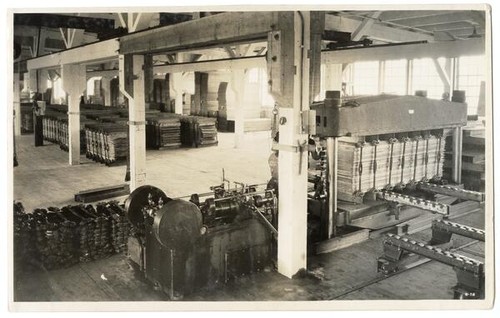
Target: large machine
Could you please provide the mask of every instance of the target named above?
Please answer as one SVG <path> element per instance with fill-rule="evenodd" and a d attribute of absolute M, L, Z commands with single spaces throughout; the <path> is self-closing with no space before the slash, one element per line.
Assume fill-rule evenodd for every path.
<path fill-rule="evenodd" d="M 198 288 L 208 288 L 227 281 L 235 277 L 262 270 L 271 265 L 276 253 L 273 238 L 276 233 L 277 211 L 277 201 L 273 190 L 268 190 L 262 185 L 247 185 L 239 183 L 231 189 L 229 182 L 224 182 L 220 185 L 214 186 L 209 193 L 191 195 L 189 201 L 181 199 L 171 199 L 160 189 L 150 186 L 142 186 L 133 191 L 125 203 L 126 212 L 133 227 L 133 232 L 128 241 L 128 249 L 131 260 L 137 264 L 147 279 L 173 299 L 178 299 Z"/>
<path fill-rule="evenodd" d="M 426 211 L 446 215 L 450 214 L 450 204 L 459 199 L 481 201 L 485 199 L 482 194 L 447 186 L 443 176 L 443 164 L 445 156 L 445 135 L 450 132 L 461 135 L 460 129 L 467 123 L 467 105 L 463 103 L 435 100 L 417 96 L 407 96 L 385 95 L 351 98 L 342 100 L 338 91 L 327 92 L 326 99 L 322 102 L 313 104 L 311 108 L 315 113 L 315 136 L 324 147 L 323 158 L 318 164 L 317 173 L 308 177 L 314 187 L 309 194 L 309 213 L 320 220 L 321 241 L 337 236 L 337 230 L 347 225 L 358 228 L 379 229 L 400 223 L 418 216 Z M 460 140 L 450 147 L 450 151 L 457 162 L 461 161 Z"/>

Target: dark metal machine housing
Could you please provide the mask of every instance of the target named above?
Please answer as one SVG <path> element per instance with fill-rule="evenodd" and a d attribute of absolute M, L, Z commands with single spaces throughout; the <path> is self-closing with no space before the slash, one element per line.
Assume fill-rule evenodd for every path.
<path fill-rule="evenodd" d="M 179 299 L 199 288 L 210 288 L 233 278 L 261 270 L 270 265 L 274 254 L 272 244 L 274 228 L 271 224 L 276 217 L 277 210 L 275 197 L 271 189 L 257 192 L 256 187 L 242 187 L 232 190 L 227 190 L 222 186 L 213 187 L 212 193 L 202 195 L 194 194 L 189 201 L 169 198 L 159 189 L 151 186 L 143 186 L 135 190 L 126 201 L 126 208 L 129 219 L 134 226 L 134 235 L 129 238 L 128 247 L 131 260 L 138 265 L 148 280 L 173 299 Z"/>

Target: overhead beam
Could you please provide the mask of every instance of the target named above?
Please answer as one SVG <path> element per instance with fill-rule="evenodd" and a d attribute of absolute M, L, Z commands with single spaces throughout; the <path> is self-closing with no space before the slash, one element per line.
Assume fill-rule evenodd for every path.
<path fill-rule="evenodd" d="M 406 10 L 402 11 L 396 10 L 391 11 L 384 11 L 380 18 L 381 20 L 386 21 L 399 21 L 409 19 L 424 17 L 439 15 L 446 14 L 454 11 L 432 10 Z"/>
<path fill-rule="evenodd" d="M 480 55 L 485 53 L 485 44 L 484 39 L 479 38 L 460 41 L 453 41 L 432 43 L 403 45 L 397 46 L 373 47 L 334 51 L 326 51 L 322 52 L 322 63 L 327 64 L 333 64 L 350 63 L 364 61 L 394 60 L 401 59 L 437 58 L 442 57 L 450 58 L 471 55 Z"/>
<path fill-rule="evenodd" d="M 252 57 L 242 58 L 228 59 L 209 61 L 203 61 L 187 63 L 181 63 L 169 65 L 162 65 L 153 67 L 155 73 L 169 73 L 192 72 L 196 71 L 201 72 L 213 71 L 223 69 L 234 69 L 257 68 L 264 68 L 267 66 L 265 57 L 260 56 L 258 57 Z"/>
<path fill-rule="evenodd" d="M 451 93 L 451 81 L 448 75 L 443 66 L 439 63 L 438 59 L 434 58 L 433 61 L 434 64 L 437 72 L 440 78 L 443 83 L 445 91 L 449 93 Z"/>
<path fill-rule="evenodd" d="M 200 47 L 207 47 L 208 45 L 238 43 L 236 42 L 257 39 L 265 39 L 272 26 L 276 24 L 277 12 L 231 12 L 219 14 L 196 20 L 188 21 L 184 23 L 156 28 L 123 36 L 120 40 L 120 54 L 139 54 L 165 52 Z"/>
<path fill-rule="evenodd" d="M 87 17 L 62 15 L 51 13 L 16 13 L 14 16 L 14 26 L 22 25 L 53 28 L 62 28 L 83 29 L 88 32 L 97 33 L 104 31 L 114 30 L 115 24 L 114 19 L 93 18 Z"/>
<path fill-rule="evenodd" d="M 370 18 L 365 18 L 354 32 L 352 33 L 351 38 L 352 41 L 357 41 L 361 40 L 363 36 L 368 35 L 367 33 L 371 28 L 374 24 L 376 19 L 381 15 L 382 11 L 377 11 L 372 14 L 371 14 Z"/>
<path fill-rule="evenodd" d="M 118 39 L 112 39 L 104 41 L 97 42 L 47 55 L 32 59 L 27 60 L 27 68 L 30 69 L 54 68 L 64 64 L 73 64 L 77 63 L 82 64 L 94 63 L 97 61 L 109 60 L 118 56 L 119 44 Z"/>
<path fill-rule="evenodd" d="M 116 76 L 118 76 L 119 71 L 114 69 L 113 70 L 109 70 L 91 71 L 87 71 L 86 75 L 86 79 L 88 80 L 93 77 L 101 77 L 112 78 Z"/>
<path fill-rule="evenodd" d="M 404 22 L 399 22 L 405 25 L 412 27 L 417 27 L 433 25 L 441 24 L 446 23 L 452 23 L 466 21 L 472 21 L 478 24 L 482 21 L 475 21 L 481 17 L 472 15 L 470 11 L 455 11 L 457 12 L 452 12 L 439 15 L 430 16 L 426 17 L 422 17 L 404 20 Z M 482 16 L 483 25 L 484 23 L 484 16 Z"/>
<path fill-rule="evenodd" d="M 403 42 L 423 40 L 432 41 L 433 37 L 432 35 L 386 26 L 377 23 L 372 26 L 368 35 L 379 39 L 388 40 L 392 42 Z M 358 20 L 334 15 L 330 14 L 326 14 L 325 19 L 325 29 L 344 32 L 349 32 L 351 33 L 359 27 L 363 23 Z"/>
<path fill-rule="evenodd" d="M 462 29 L 466 28 L 470 30 L 471 34 L 474 27 L 474 25 L 469 21 L 459 21 L 455 22 L 445 22 L 437 24 L 422 26 L 418 28 L 430 31 L 449 31 L 458 29 Z"/>

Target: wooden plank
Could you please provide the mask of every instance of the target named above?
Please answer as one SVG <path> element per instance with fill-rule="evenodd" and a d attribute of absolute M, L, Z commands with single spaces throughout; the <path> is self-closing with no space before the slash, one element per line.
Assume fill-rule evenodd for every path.
<path fill-rule="evenodd" d="M 322 254 L 327 253 L 344 248 L 348 247 L 355 244 L 365 241 L 369 239 L 369 229 L 358 230 L 358 231 L 341 236 L 330 239 L 326 241 L 321 242 L 316 245 L 316 254 Z"/>
<path fill-rule="evenodd" d="M 468 136 L 464 136 L 463 139 L 463 144 L 467 144 L 480 145 L 484 146 L 485 144 L 485 138 Z"/>

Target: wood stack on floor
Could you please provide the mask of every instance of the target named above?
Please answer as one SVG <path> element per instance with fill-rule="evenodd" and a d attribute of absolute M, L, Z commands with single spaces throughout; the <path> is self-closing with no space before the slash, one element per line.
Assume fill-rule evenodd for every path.
<path fill-rule="evenodd" d="M 130 231 L 130 225 L 126 217 L 124 209 L 115 202 L 101 203 L 96 207 L 89 205 L 66 206 L 62 208 L 35 209 L 32 213 L 27 213 L 20 203 L 14 203 L 14 258 L 16 263 L 22 267 L 28 263 L 40 265 L 47 270 L 68 267 L 81 262 L 86 262 L 107 257 L 113 254 L 126 252 L 126 244 Z"/>
<path fill-rule="evenodd" d="M 129 148 L 128 141 L 128 125 L 109 123 L 98 123 L 94 124 L 87 124 L 85 128 L 86 142 L 86 157 L 97 162 L 104 163 L 108 165 L 125 162 L 127 157 Z"/>
<path fill-rule="evenodd" d="M 180 118 L 181 122 L 181 141 L 184 146 L 193 147 L 218 145 L 216 122 L 216 118 L 205 117 L 195 116 L 184 116 Z"/>
<path fill-rule="evenodd" d="M 146 118 L 147 124 L 146 136 L 147 140 L 146 144 L 148 149 L 158 149 L 173 148 L 181 146 L 181 132 L 180 125 L 181 127 L 180 119 L 181 115 L 170 113 L 160 113 L 158 114 L 150 115 Z"/>
<path fill-rule="evenodd" d="M 485 126 L 478 122 L 469 122 L 467 126 L 463 129 L 462 150 L 462 181 L 465 189 L 482 192 L 485 192 L 485 160 L 486 156 L 485 151 Z M 445 169 L 446 177 L 451 181 L 452 154 L 452 150 L 450 146 L 447 146 L 445 158 Z M 452 141 L 452 136 L 448 136 L 448 141 L 450 145 Z"/>
<path fill-rule="evenodd" d="M 378 190 L 398 186 L 403 186 L 411 182 L 442 177 L 443 165 L 442 154 L 444 153 L 445 141 L 443 137 L 430 135 L 421 135 L 417 134 L 411 137 L 405 136 L 369 142 L 354 138 L 343 138 L 339 139 L 338 180 L 338 195 L 341 200 L 361 203 L 363 194 L 374 189 Z"/>
<path fill-rule="evenodd" d="M 86 104 L 81 106 L 80 117 L 80 145 L 81 151 L 86 153 L 87 158 L 109 165 L 125 163 L 128 152 L 128 109 L 113 107 L 107 107 L 99 105 Z M 218 145 L 216 123 L 216 118 L 193 116 L 185 116 L 172 113 L 166 113 L 153 109 L 146 111 L 146 144 L 148 149 L 169 149 L 183 146 L 194 147 L 214 145 Z M 43 120 L 43 140 L 58 144 L 64 151 L 69 151 L 69 131 L 66 105 L 48 105 Z"/>
<path fill-rule="evenodd" d="M 21 103 L 20 107 L 22 112 L 18 115 L 21 116 L 21 133 L 26 134 L 33 133 L 34 129 L 34 123 L 33 104 L 31 103 Z"/>

